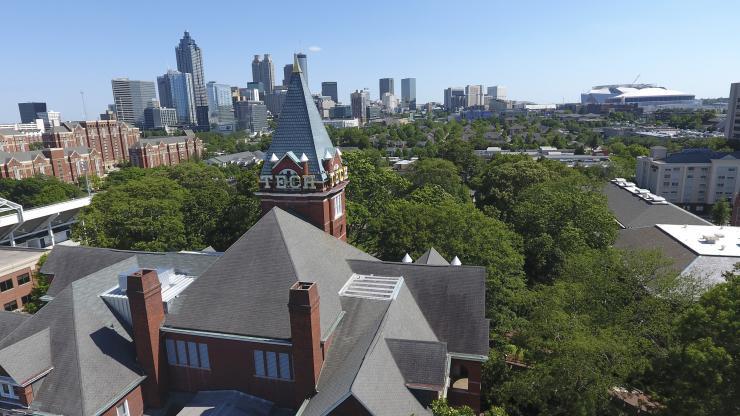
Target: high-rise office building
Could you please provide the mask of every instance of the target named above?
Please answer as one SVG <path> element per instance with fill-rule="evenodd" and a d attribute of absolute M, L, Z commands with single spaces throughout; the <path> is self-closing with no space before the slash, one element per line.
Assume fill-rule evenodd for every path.
<path fill-rule="evenodd" d="M 393 95 L 395 94 L 394 89 L 394 79 L 392 78 L 381 78 L 379 81 L 379 97 L 383 97 L 384 93 L 389 93 Z"/>
<path fill-rule="evenodd" d="M 401 95 L 403 106 L 411 110 L 416 110 L 416 78 L 405 78 L 401 80 Z"/>
<path fill-rule="evenodd" d="M 444 90 L 444 106 L 447 111 L 451 111 L 453 112 L 465 107 L 466 105 L 466 99 L 465 90 L 462 88 L 450 87 Z"/>
<path fill-rule="evenodd" d="M 253 133 L 263 132 L 267 130 L 268 126 L 267 121 L 267 107 L 263 102 L 257 101 L 240 101 L 236 103 L 235 111 L 237 124 L 237 128 L 240 130 L 247 130 Z"/>
<path fill-rule="evenodd" d="M 487 95 L 496 100 L 507 100 L 507 92 L 506 87 L 502 86 L 491 86 L 493 87 L 488 87 L 487 91 Z"/>
<path fill-rule="evenodd" d="M 127 78 L 118 78 L 112 80 L 112 87 L 116 114 L 117 120 L 133 124 L 143 128 L 144 120 L 144 111 L 147 107 L 149 102 L 156 98 L 155 86 L 154 82 L 146 81 L 130 80 Z"/>
<path fill-rule="evenodd" d="M 220 84 L 212 81 L 207 83 L 207 91 L 209 110 L 209 117 L 210 123 L 218 123 L 218 114 L 221 109 L 226 110 L 230 109 L 233 113 L 231 90 L 231 86 L 224 84 Z"/>
<path fill-rule="evenodd" d="M 484 106 L 483 85 L 469 85 L 465 87 L 466 103 L 466 107 Z"/>
<path fill-rule="evenodd" d="M 169 70 L 167 73 L 157 78 L 161 106 L 177 109 L 178 122 L 192 126 L 198 125 L 197 112 L 195 101 L 194 87 L 191 74 L 173 70 Z"/>
<path fill-rule="evenodd" d="M 308 74 L 307 59 L 307 55 L 303 53 L 298 53 L 296 56 L 296 60 L 297 60 L 306 82 L 307 84 L 309 81 Z"/>
<path fill-rule="evenodd" d="M 275 87 L 273 92 L 265 95 L 265 102 L 267 109 L 274 117 L 278 117 L 280 114 L 283 106 L 287 97 L 287 87 Z"/>
<path fill-rule="evenodd" d="M 367 90 L 359 91 L 361 90 L 357 90 L 351 94 L 351 99 L 352 117 L 358 119 L 360 123 L 364 123 L 367 119 L 366 109 L 369 105 L 369 95 Z"/>
<path fill-rule="evenodd" d="M 334 102 L 338 104 L 339 103 L 338 98 L 338 91 L 337 82 L 322 82 L 321 87 L 321 95 L 331 97 Z"/>
<path fill-rule="evenodd" d="M 203 65 L 202 52 L 190 35 L 186 30 L 183 37 L 180 41 L 179 45 L 175 48 L 176 52 L 177 66 L 178 71 L 191 74 L 196 111 L 197 127 L 202 130 L 208 130 L 209 126 L 208 111 L 208 104 Z"/>
<path fill-rule="evenodd" d="M 61 116 L 59 112 L 53 111 L 47 111 L 45 112 L 41 112 L 37 113 L 38 118 L 43 120 L 44 125 L 46 132 L 52 128 L 61 125 Z"/>
<path fill-rule="evenodd" d="M 270 54 L 265 54 L 261 60 L 259 55 L 254 55 L 254 58 L 252 62 L 252 72 L 253 82 L 261 82 L 263 86 L 263 90 L 260 92 L 269 93 L 273 91 L 275 84 L 274 66 Z"/>
<path fill-rule="evenodd" d="M 45 102 L 26 102 L 24 103 L 18 103 L 19 113 L 20 113 L 21 123 L 32 123 L 38 118 L 37 113 L 47 112 L 47 106 Z"/>
<path fill-rule="evenodd" d="M 178 125 L 177 113 L 177 109 L 155 106 L 151 106 L 145 109 L 144 116 L 145 120 L 144 124 L 144 128 L 147 129 L 165 130 L 170 127 Z"/>
<path fill-rule="evenodd" d="M 729 140 L 740 140 L 740 82 L 731 84 L 730 98 L 728 104 L 728 108 L 726 126 L 726 138 Z"/>
<path fill-rule="evenodd" d="M 292 64 L 288 64 L 283 67 L 284 75 L 282 85 L 286 87 L 287 87 L 293 70 L 293 66 Z"/>

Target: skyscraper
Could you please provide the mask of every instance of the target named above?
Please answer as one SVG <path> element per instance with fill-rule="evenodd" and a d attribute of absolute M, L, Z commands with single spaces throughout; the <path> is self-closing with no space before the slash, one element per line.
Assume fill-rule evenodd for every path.
<path fill-rule="evenodd" d="M 321 87 L 321 95 L 331 97 L 335 103 L 339 103 L 338 98 L 338 92 L 337 81 L 331 82 L 322 82 Z"/>
<path fill-rule="evenodd" d="M 466 106 L 466 101 L 465 90 L 461 88 L 450 87 L 444 90 L 444 105 L 447 111 L 456 111 Z"/>
<path fill-rule="evenodd" d="M 212 81 L 207 84 L 207 89 L 209 108 L 209 120 L 211 124 L 226 125 L 233 125 L 234 119 L 234 111 L 232 103 L 231 86 L 224 84 L 219 84 L 213 81 Z"/>
<path fill-rule="evenodd" d="M 147 81 L 130 80 L 127 78 L 118 78 L 112 80 L 112 87 L 116 114 L 117 120 L 134 124 L 143 128 L 144 120 L 144 111 L 148 104 L 152 100 L 156 98 L 155 86 L 153 82 Z"/>
<path fill-rule="evenodd" d="M 287 87 L 288 83 L 289 83 L 293 68 L 293 64 L 288 64 L 283 67 L 284 75 L 282 85 Z"/>
<path fill-rule="evenodd" d="M 730 98 L 728 104 L 728 112 L 726 124 L 726 138 L 729 140 L 740 140 L 740 82 L 731 84 Z"/>
<path fill-rule="evenodd" d="M 178 121 L 184 124 L 194 125 L 198 124 L 197 111 L 195 101 L 194 87 L 191 74 L 170 70 L 167 73 L 157 78 L 161 107 L 176 108 Z"/>
<path fill-rule="evenodd" d="M 379 81 L 379 97 L 381 97 L 386 93 L 390 93 L 391 95 L 395 95 L 394 88 L 394 79 L 392 78 L 381 78 Z"/>
<path fill-rule="evenodd" d="M 483 85 L 468 85 L 465 89 L 465 93 L 467 101 L 466 103 L 466 107 L 480 106 L 484 105 L 483 92 Z"/>
<path fill-rule="evenodd" d="M 28 102 L 24 103 L 18 103 L 19 113 L 20 113 L 21 123 L 32 123 L 38 118 L 37 113 L 42 113 L 47 111 L 47 106 L 45 102 Z"/>
<path fill-rule="evenodd" d="M 307 83 L 309 82 L 308 73 L 307 62 L 307 58 L 306 54 L 302 53 L 298 53 L 296 56 L 296 60 L 297 60 L 301 70 L 304 78 Z"/>
<path fill-rule="evenodd" d="M 259 55 L 255 55 L 252 64 L 252 75 L 254 83 L 260 82 L 263 84 L 265 93 L 270 93 L 273 91 L 275 84 L 274 66 L 270 54 L 265 54 L 261 61 Z"/>
<path fill-rule="evenodd" d="M 507 100 L 507 94 L 506 87 L 502 86 L 491 86 L 493 87 L 488 87 L 487 91 L 487 95 L 494 99 L 499 100 Z"/>
<path fill-rule="evenodd" d="M 416 78 L 405 78 L 401 80 L 402 94 L 402 98 L 403 106 L 409 108 L 411 111 L 416 109 Z"/>
<path fill-rule="evenodd" d="M 364 123 L 367 119 L 366 109 L 369 104 L 369 95 L 366 90 L 361 91 L 357 90 L 351 94 L 351 99 L 352 117 L 358 119 L 360 123 Z"/>
<path fill-rule="evenodd" d="M 189 32 L 185 31 L 183 37 L 180 41 L 179 45 L 175 48 L 176 52 L 177 66 L 178 71 L 191 74 L 196 110 L 196 118 L 199 129 L 208 130 L 209 126 L 208 113 L 208 104 L 201 49 L 197 45 L 194 40 L 190 37 Z"/>

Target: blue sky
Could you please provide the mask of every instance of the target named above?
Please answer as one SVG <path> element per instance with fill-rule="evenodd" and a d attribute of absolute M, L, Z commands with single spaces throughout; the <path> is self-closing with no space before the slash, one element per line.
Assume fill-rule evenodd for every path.
<path fill-rule="evenodd" d="M 276 79 L 282 80 L 282 65 L 291 62 L 293 51 L 307 51 L 311 90 L 318 91 L 322 80 L 339 81 L 340 101 L 349 102 L 349 92 L 366 86 L 377 99 L 378 77 L 394 77 L 399 95 L 401 77 L 416 77 L 418 102 L 441 101 L 443 88 L 468 84 L 507 85 L 510 98 L 547 103 L 577 100 L 581 92 L 596 84 L 630 82 L 640 73 L 640 82 L 656 83 L 703 97 L 728 96 L 730 83 L 740 81 L 740 2 L 732 1 L 520 1 L 307 1 L 171 1 L 3 0 L 1 33 L 3 60 L 0 70 L 0 123 L 18 120 L 17 101 L 46 101 L 50 109 L 61 111 L 64 119 L 82 119 L 81 90 L 85 92 L 89 118 L 103 111 L 112 100 L 110 80 L 115 77 L 152 80 L 175 66 L 174 47 L 187 29 L 203 50 L 206 79 L 241 86 L 251 80 L 250 62 L 254 54 L 271 53 L 276 64 Z M 308 52 L 310 47 L 319 47 L 320 51 Z"/>

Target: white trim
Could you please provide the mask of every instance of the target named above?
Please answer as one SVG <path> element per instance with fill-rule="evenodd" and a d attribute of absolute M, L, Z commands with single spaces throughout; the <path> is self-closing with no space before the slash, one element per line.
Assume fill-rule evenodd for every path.
<path fill-rule="evenodd" d="M 264 338 L 241 335 L 218 333 L 194 330 L 166 327 L 161 327 L 161 331 L 168 333 L 188 335 L 199 336 L 211 338 L 260 343 L 267 344 L 288 346 L 292 346 L 292 342 L 285 340 L 269 338 Z"/>
<path fill-rule="evenodd" d="M 473 354 L 457 353 L 451 352 L 447 354 L 452 358 L 470 361 L 486 362 L 490 358 L 487 356 L 475 354 Z"/>
<path fill-rule="evenodd" d="M 54 368 L 53 366 L 48 369 L 42 372 L 37 375 L 26 381 L 22 384 L 19 386 L 24 387 L 25 387 L 50 373 Z"/>

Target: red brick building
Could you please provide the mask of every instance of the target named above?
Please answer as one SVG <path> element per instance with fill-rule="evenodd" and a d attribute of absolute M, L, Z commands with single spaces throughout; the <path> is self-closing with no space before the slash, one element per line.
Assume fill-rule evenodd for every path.
<path fill-rule="evenodd" d="M 0 392 L 21 411 L 83 415 L 114 414 L 141 415 L 146 407 L 192 415 L 207 409 L 217 415 L 232 409 L 251 409 L 249 414 L 354 415 L 430 415 L 430 401 L 445 396 L 452 405 L 467 404 L 480 410 L 481 364 L 487 359 L 489 323 L 485 316 L 485 267 L 451 265 L 432 248 L 415 263 L 382 261 L 346 243 L 344 191 L 351 173 L 342 165 L 340 152 L 332 146 L 296 61 L 279 124 L 261 174 L 262 218 L 224 253 L 148 253 L 80 247 L 55 246 L 41 271 L 53 277 L 48 293 L 52 300 L 32 317 L 14 326 L 0 341 Z M 191 401 L 174 409 L 172 392 L 193 394 Z"/>
<path fill-rule="evenodd" d="M 19 152 L 32 150 L 31 149 L 32 144 L 42 142 L 42 134 L 38 131 L 22 131 L 11 129 L 0 129 L 0 152 Z"/>
<path fill-rule="evenodd" d="M 4 311 L 13 311 L 21 309 L 30 301 L 30 296 L 34 283 L 34 273 L 36 270 L 36 265 L 41 257 L 48 250 L 38 249 L 7 247 L 0 246 L 0 305 Z"/>
<path fill-rule="evenodd" d="M 97 151 L 100 156 L 105 172 L 111 169 L 117 164 L 129 160 L 129 154 L 128 149 L 135 145 L 140 139 L 140 133 L 139 129 L 117 120 L 103 120 L 95 121 L 64 122 L 59 126 L 54 127 L 48 132 L 43 135 L 44 147 L 51 148 L 88 147 Z"/>
<path fill-rule="evenodd" d="M 200 159 L 203 155 L 203 141 L 191 133 L 184 136 L 151 138 L 141 139 L 129 148 L 130 159 L 133 166 L 144 168 L 152 168 L 160 166 L 171 166 L 179 164 L 189 160 Z"/>
<path fill-rule="evenodd" d="M 40 175 L 53 176 L 65 182 L 77 182 L 88 174 L 94 176 L 101 176 L 105 173 L 102 159 L 97 150 L 84 147 L 70 147 L 66 148 L 52 148 L 33 151 L 8 153 L 0 152 L 0 178 L 25 179 Z"/>

